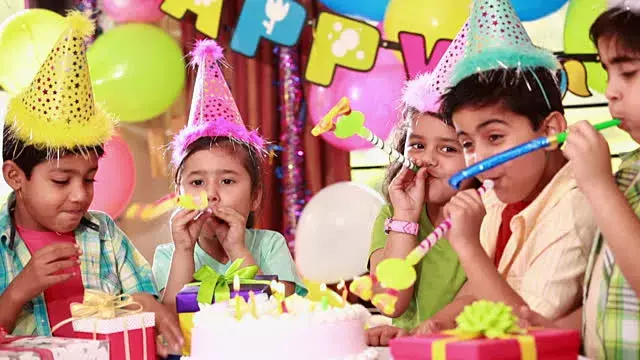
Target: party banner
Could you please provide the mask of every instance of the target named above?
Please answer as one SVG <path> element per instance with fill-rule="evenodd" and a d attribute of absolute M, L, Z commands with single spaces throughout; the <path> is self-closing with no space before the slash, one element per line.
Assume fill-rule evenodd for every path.
<path fill-rule="evenodd" d="M 317 19 L 307 20 L 307 10 L 296 0 L 246 0 L 231 38 L 231 50 L 248 57 L 254 57 L 262 39 L 280 46 L 293 46 L 297 44 L 306 25 L 313 24 L 314 35 L 308 62 L 304 74 L 305 81 L 325 87 L 329 87 L 338 68 L 361 72 L 370 72 L 375 65 L 380 47 L 394 50 L 403 61 L 407 78 L 413 78 L 417 75 L 434 69 L 464 21 L 461 10 L 451 11 L 434 3 L 415 0 L 405 2 L 392 1 L 384 21 L 385 34 L 390 40 L 382 39 L 380 27 L 376 27 L 364 21 L 328 12 L 321 12 Z M 589 85 L 599 91 L 601 78 L 596 58 L 590 54 L 563 54 L 558 54 L 563 66 L 561 73 L 561 86 L 563 93 L 569 92 L 580 97 L 591 97 Z M 177 19 L 182 19 L 188 10 L 197 16 L 195 26 L 198 31 L 211 38 L 218 38 L 223 0 L 163 0 L 160 10 Z M 571 15 L 577 13 L 575 5 L 571 10 L 566 27 L 565 42 L 569 49 L 572 40 L 578 37 L 573 34 L 576 22 Z M 414 23 L 405 21 L 401 14 L 407 11 L 416 11 L 430 14 L 428 18 Z M 462 7 L 467 6 L 470 0 L 452 0 Z M 585 44 L 590 44 L 587 35 L 581 40 Z M 593 18 L 594 11 L 590 11 L 584 17 Z M 573 50 L 594 50 L 585 46 Z M 446 26 L 438 19 L 448 19 Z M 534 19 L 540 14 L 528 14 Z M 604 1 L 600 0 L 575 0 L 580 1 Z"/>

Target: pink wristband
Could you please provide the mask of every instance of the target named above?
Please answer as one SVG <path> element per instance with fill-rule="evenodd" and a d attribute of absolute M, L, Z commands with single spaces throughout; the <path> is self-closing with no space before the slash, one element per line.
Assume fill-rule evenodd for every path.
<path fill-rule="evenodd" d="M 389 234 L 390 231 L 401 233 L 417 236 L 419 227 L 418 223 L 405 221 L 395 220 L 391 218 L 387 218 L 385 221 L 384 228 L 386 234 Z"/>

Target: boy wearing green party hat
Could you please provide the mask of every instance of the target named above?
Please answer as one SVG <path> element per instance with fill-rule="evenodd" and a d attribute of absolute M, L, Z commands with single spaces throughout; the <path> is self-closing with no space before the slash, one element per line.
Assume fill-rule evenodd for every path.
<path fill-rule="evenodd" d="M 453 224 L 447 238 L 458 254 L 468 279 L 465 289 L 476 298 L 504 302 L 513 306 L 527 305 L 548 317 L 557 318 L 575 310 L 581 299 L 581 287 L 586 265 L 586 259 L 595 231 L 595 223 L 584 196 L 579 190 L 573 178 L 571 166 L 560 150 L 555 147 L 523 156 L 479 175 L 480 180 L 492 180 L 496 186 L 482 199 L 475 190 L 463 191 L 454 196 L 444 210 Z M 446 121 L 454 125 L 468 165 L 539 137 L 560 133 L 567 128 L 557 76 L 559 64 L 552 54 L 534 46 L 508 0 L 475 0 L 470 18 L 469 39 L 464 49 L 464 56 L 455 67 L 450 88 L 442 97 L 442 111 Z"/>
<path fill-rule="evenodd" d="M 168 311 L 154 298 L 157 294 L 150 266 L 108 215 L 88 210 L 93 198 L 93 184 L 98 167 L 98 160 L 104 153 L 103 145 L 112 136 L 115 120 L 94 103 L 84 40 L 94 29 L 93 23 L 78 12 L 73 12 L 66 18 L 67 26 L 29 87 L 10 100 L 5 120 L 3 143 L 3 176 L 13 191 L 0 206 L 0 326 L 15 335 L 51 335 L 55 325 L 71 317 L 70 303 L 82 301 L 86 288 L 116 296 L 127 294 L 147 311 L 156 313 L 156 327 L 179 351 L 181 339 L 179 327 Z M 75 334 L 70 323 L 54 330 L 52 335 L 71 337 Z"/>

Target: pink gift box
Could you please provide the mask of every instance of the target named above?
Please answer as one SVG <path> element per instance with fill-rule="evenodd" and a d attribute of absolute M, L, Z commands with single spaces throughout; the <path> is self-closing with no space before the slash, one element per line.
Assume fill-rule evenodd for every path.
<path fill-rule="evenodd" d="M 76 339 L 49 337 L 15 337 L 9 336 L 2 338 L 0 335 L 0 359 L 17 360 L 32 360 L 36 359 L 43 360 L 109 360 L 109 344 L 105 341 L 91 341 Z"/>
<path fill-rule="evenodd" d="M 516 339 L 476 339 L 472 340 L 451 342 L 446 344 L 446 360 L 491 360 L 495 359 L 506 360 L 521 360 L 520 345 Z M 537 360 L 577 360 L 580 346 L 580 335 L 578 331 L 568 330 L 545 329 L 528 332 L 535 340 Z M 434 342 L 452 336 L 440 334 L 434 334 L 425 336 L 405 337 L 394 339 L 390 342 L 390 349 L 394 360 L 432 360 L 431 347 Z"/>
<path fill-rule="evenodd" d="M 124 315 L 111 319 L 104 319 L 90 318 L 73 321 L 73 327 L 77 338 L 88 339 L 93 339 L 95 330 L 95 338 L 101 340 L 108 340 L 110 351 L 110 360 L 121 360 L 126 358 L 126 354 L 127 348 L 125 340 L 128 340 L 129 360 L 156 360 L 155 313 L 144 312 L 129 315 Z M 146 359 L 144 356 L 144 342 L 146 335 Z"/>

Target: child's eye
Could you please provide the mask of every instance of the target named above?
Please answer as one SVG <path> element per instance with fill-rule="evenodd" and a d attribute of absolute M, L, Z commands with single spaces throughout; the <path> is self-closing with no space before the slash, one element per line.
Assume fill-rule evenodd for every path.
<path fill-rule="evenodd" d="M 503 138 L 503 135 L 502 135 L 492 134 L 494 135 L 490 135 L 488 138 L 490 142 L 494 143 Z"/>
<path fill-rule="evenodd" d="M 450 146 L 443 146 L 440 150 L 441 152 L 446 153 L 457 153 L 458 151 L 458 149 L 454 147 Z"/>
<path fill-rule="evenodd" d="M 52 182 L 58 185 L 65 185 L 69 183 L 69 180 L 68 179 L 64 180 L 56 180 L 52 179 Z"/>
<path fill-rule="evenodd" d="M 222 184 L 226 185 L 230 185 L 234 183 L 235 183 L 235 181 L 231 179 L 223 179 L 222 182 Z"/>
<path fill-rule="evenodd" d="M 193 180 L 189 183 L 193 186 L 202 186 L 204 183 L 204 181 L 200 179 L 195 179 L 197 180 Z"/>
<path fill-rule="evenodd" d="M 628 79 L 632 78 L 638 72 L 635 70 L 633 71 L 624 72 L 621 74 L 623 78 Z"/>
<path fill-rule="evenodd" d="M 414 149 L 420 150 L 424 149 L 424 145 L 420 143 L 413 143 L 415 144 L 411 144 L 410 143 L 409 148 Z"/>
<path fill-rule="evenodd" d="M 92 178 L 88 178 L 90 179 L 85 179 L 85 182 L 88 183 L 95 183 L 96 181 L 96 179 Z"/>
<path fill-rule="evenodd" d="M 464 149 L 468 149 L 472 147 L 473 145 L 474 144 L 470 141 L 461 141 L 461 144 Z"/>

